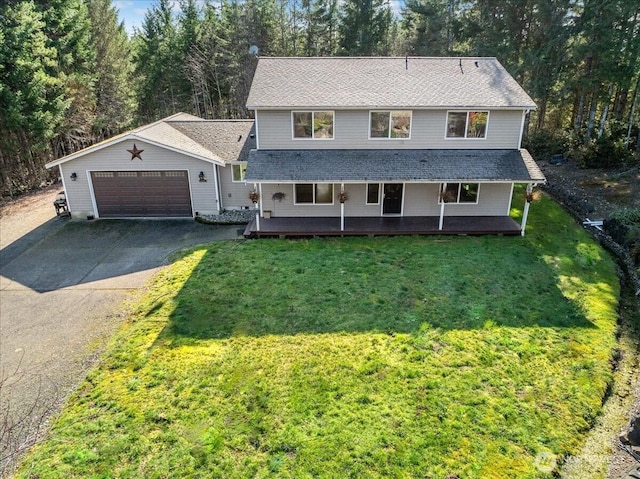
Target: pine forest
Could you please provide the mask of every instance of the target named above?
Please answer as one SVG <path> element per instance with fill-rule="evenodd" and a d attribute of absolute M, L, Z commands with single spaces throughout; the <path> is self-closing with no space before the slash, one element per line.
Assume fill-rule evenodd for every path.
<path fill-rule="evenodd" d="M 570 151 L 586 166 L 608 166 L 637 160 L 640 108 L 638 97 L 640 81 L 640 2 L 633 0 L 408 0 L 395 8 L 385 0 L 157 0 L 147 12 L 141 27 L 128 36 L 112 0 L 1 0 L 0 11 L 0 194 L 11 197 L 52 181 L 57 173 L 45 170 L 44 164 L 138 125 L 148 123 L 180 111 L 206 118 L 248 118 L 245 104 L 257 60 L 249 46 L 256 45 L 261 56 L 495 56 L 534 99 L 539 108 L 528 116 L 525 146 L 538 158 L 560 151 Z"/>

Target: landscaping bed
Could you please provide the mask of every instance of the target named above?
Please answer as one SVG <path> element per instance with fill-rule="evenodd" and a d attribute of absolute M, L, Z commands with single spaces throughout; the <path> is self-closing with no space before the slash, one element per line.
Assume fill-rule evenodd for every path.
<path fill-rule="evenodd" d="M 616 344 L 618 285 L 614 262 L 555 203 L 545 198 L 533 205 L 526 237 L 401 237 L 287 241 L 269 240 L 217 243 L 185 252 L 150 285 L 147 293 L 112 344 L 100 367 L 90 374 L 53 427 L 50 436 L 27 457 L 17 477 L 332 477 L 529 478 L 552 477 L 565 456 L 580 450 L 586 433 L 596 420 L 612 377 L 611 363 Z"/>

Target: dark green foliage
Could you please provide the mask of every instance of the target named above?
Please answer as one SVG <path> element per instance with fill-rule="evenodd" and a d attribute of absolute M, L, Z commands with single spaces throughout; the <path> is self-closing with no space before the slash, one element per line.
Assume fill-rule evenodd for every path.
<path fill-rule="evenodd" d="M 383 0 L 346 0 L 342 6 L 342 14 L 339 27 L 341 39 L 340 48 L 340 54 L 350 56 L 388 55 L 389 34 L 393 21 L 393 16 L 389 4 Z"/>
<path fill-rule="evenodd" d="M 118 133 L 131 124 L 135 107 L 135 100 L 133 92 L 133 59 L 128 38 L 123 25 L 118 20 L 117 14 L 110 0 L 88 0 L 88 5 L 91 22 L 91 39 L 96 56 L 96 116 L 93 127 L 98 138 L 106 138 Z"/>
<path fill-rule="evenodd" d="M 614 212 L 604 223 L 605 230 L 617 243 L 625 246 L 631 251 L 640 246 L 640 208 L 629 208 Z"/>
<path fill-rule="evenodd" d="M 608 167 L 613 167 L 622 166 L 628 163 L 632 157 L 632 153 L 625 145 L 623 138 L 615 138 L 610 135 L 603 135 L 602 137 L 592 140 L 585 144 L 580 145 L 575 149 L 570 152 L 571 157 L 579 161 L 580 165 L 587 168 Z"/>
<path fill-rule="evenodd" d="M 115 14 L 113 0 L 6 0 L 0 3 L 0 176 L 2 193 L 13 193 L 38 186 L 49 177 L 42 164 L 121 131 L 130 125 L 153 121 L 181 110 L 208 118 L 243 118 L 250 115 L 245 105 L 257 60 L 248 53 L 249 45 L 258 45 L 261 56 L 386 55 L 487 55 L 497 57 L 531 95 L 538 107 L 527 119 L 524 131 L 532 133 L 526 144 L 538 158 L 568 150 L 586 166 L 612 166 L 632 161 L 622 144 L 628 142 L 632 150 L 638 146 L 638 93 L 640 78 L 640 4 L 635 0 L 501 0 L 407 0 L 402 12 L 394 12 L 388 0 L 224 0 L 216 2 L 157 0 L 148 13 L 140 31 L 129 41 Z"/>
<path fill-rule="evenodd" d="M 561 130 L 542 129 L 529 134 L 523 141 L 523 148 L 526 148 L 537 161 L 548 160 L 555 154 L 566 154 L 569 150 L 573 148 L 575 140 L 572 135 Z"/>
<path fill-rule="evenodd" d="M 407 50 L 413 55 L 440 56 L 453 55 L 455 51 L 454 44 L 454 37 L 457 41 L 459 37 L 454 35 L 454 30 L 458 30 L 460 26 L 460 19 L 456 14 L 459 8 L 459 1 L 453 0 L 444 1 L 440 0 L 408 0 L 403 11 L 403 26 L 407 34 Z"/>

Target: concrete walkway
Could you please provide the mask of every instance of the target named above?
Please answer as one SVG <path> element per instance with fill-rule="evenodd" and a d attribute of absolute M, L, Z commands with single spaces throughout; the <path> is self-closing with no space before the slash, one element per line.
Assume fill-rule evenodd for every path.
<path fill-rule="evenodd" d="M 238 238 L 242 227 L 202 225 L 191 220 L 106 220 L 76 222 L 47 216 L 46 211 L 39 215 L 31 215 L 35 223 L 25 235 L 25 215 L 6 214 L 0 217 L 0 231 L 3 235 L 0 253 L 0 375 L 0 408 L 9 407 L 15 417 L 30 411 L 37 402 L 27 426 L 14 434 L 12 448 L 24 443 L 50 413 L 58 410 L 66 397 L 81 381 L 122 319 L 123 302 L 162 267 L 173 252 L 200 243 Z M 47 200 L 39 208 L 49 208 L 53 213 L 53 205 Z M 9 445 L 0 443 L 0 451 Z M 16 238 L 7 237 L 14 231 Z M 4 467 L 0 463 L 0 477 Z"/>

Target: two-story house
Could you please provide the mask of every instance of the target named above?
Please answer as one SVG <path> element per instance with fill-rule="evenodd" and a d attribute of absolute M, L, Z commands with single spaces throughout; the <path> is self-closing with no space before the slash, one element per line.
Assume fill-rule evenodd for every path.
<path fill-rule="evenodd" d="M 377 58 L 260 58 L 246 106 L 255 113 L 256 148 L 249 153 L 246 182 L 253 187 L 258 216 L 245 233 L 255 235 L 450 233 L 461 234 L 503 233 L 520 234 L 525 229 L 509 217 L 515 184 L 527 184 L 527 190 L 546 179 L 532 158 L 521 146 L 525 117 L 536 104 L 495 58 Z"/>
<path fill-rule="evenodd" d="M 255 120 L 205 120 L 182 113 L 142 126 L 47 164 L 47 168 L 59 168 L 72 218 L 187 217 L 217 213 L 224 209 L 255 208 L 256 216 L 245 232 L 246 236 L 349 234 L 484 234 L 488 233 L 523 234 L 529 202 L 521 225 L 509 216 L 515 184 L 521 183 L 529 189 L 546 179 L 521 143 L 526 114 L 536 105 L 495 58 L 259 58 L 247 105 L 254 112 Z"/>

